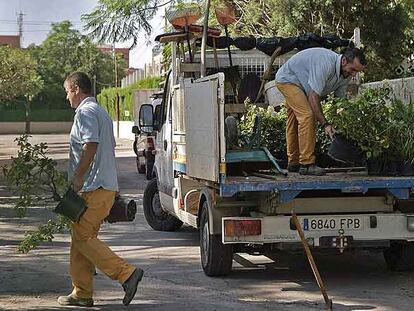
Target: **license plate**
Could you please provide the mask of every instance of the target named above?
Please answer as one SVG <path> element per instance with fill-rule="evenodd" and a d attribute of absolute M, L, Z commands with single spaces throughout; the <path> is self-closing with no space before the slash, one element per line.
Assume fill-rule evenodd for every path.
<path fill-rule="evenodd" d="M 315 218 L 303 218 L 303 229 L 306 231 L 313 231 L 334 230 L 336 231 L 341 229 L 346 230 L 363 230 L 363 222 L 361 218 L 357 217 L 340 217 L 336 218 L 328 217 L 319 217 Z"/>

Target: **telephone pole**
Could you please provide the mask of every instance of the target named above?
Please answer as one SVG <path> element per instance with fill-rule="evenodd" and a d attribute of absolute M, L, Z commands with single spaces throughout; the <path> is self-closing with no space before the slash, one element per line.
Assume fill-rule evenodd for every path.
<path fill-rule="evenodd" d="M 113 50 L 114 68 L 115 81 L 116 99 L 116 109 L 117 127 L 116 129 L 117 133 L 117 138 L 121 137 L 120 136 L 120 100 L 118 90 L 118 75 L 117 60 L 116 55 L 115 42 L 113 42 L 113 47 L 112 45 Z"/>
<path fill-rule="evenodd" d="M 24 46 L 23 45 L 23 16 L 26 15 L 21 12 L 23 11 L 20 11 L 20 13 L 16 15 L 18 16 L 17 17 L 18 29 L 19 33 L 20 47 Z"/>

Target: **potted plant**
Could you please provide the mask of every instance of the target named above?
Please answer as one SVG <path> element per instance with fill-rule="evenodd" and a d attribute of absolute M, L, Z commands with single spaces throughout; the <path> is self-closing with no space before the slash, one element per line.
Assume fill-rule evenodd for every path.
<path fill-rule="evenodd" d="M 330 97 L 327 101 L 326 110 L 327 117 L 334 125 L 335 129 L 346 138 L 355 142 L 358 147 L 362 152 L 364 157 L 368 160 L 368 166 L 370 173 L 379 174 L 383 161 L 383 157 L 388 151 L 390 144 L 390 123 L 389 123 L 391 112 L 391 92 L 389 88 L 385 87 L 377 89 L 367 89 L 360 95 L 355 98 L 349 99 L 344 98 L 338 99 Z"/>
<path fill-rule="evenodd" d="M 396 159 L 398 163 L 398 173 L 401 175 L 410 176 L 414 175 L 414 126 L 413 122 L 414 118 L 414 105 L 412 102 L 408 103 L 404 103 L 394 98 L 392 106 L 392 116 L 390 121 L 391 125 L 390 153 L 393 159 Z"/>
<path fill-rule="evenodd" d="M 283 163 L 287 162 L 286 149 L 286 134 L 285 136 L 287 113 L 286 115 L 286 110 L 283 106 L 280 111 L 276 112 L 273 107 L 263 108 L 257 106 L 251 103 L 249 97 L 245 102 L 246 107 L 244 116 L 241 119 L 239 124 L 242 141 L 247 143 L 252 134 L 254 124 L 256 116 L 260 117 L 262 123 L 260 136 L 258 144 L 263 147 L 267 147 L 270 152 L 279 160 Z"/>

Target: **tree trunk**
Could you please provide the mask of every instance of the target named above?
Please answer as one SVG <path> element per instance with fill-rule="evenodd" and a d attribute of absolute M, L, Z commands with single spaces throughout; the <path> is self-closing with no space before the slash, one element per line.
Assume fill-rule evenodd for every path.
<path fill-rule="evenodd" d="M 26 111 L 25 114 L 25 132 L 26 134 L 30 134 L 30 117 L 31 113 L 30 108 L 30 103 L 28 100 L 25 104 Z"/>

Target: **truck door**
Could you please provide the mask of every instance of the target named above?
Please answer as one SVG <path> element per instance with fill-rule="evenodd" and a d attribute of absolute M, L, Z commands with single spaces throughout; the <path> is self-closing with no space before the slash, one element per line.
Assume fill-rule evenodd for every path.
<path fill-rule="evenodd" d="M 170 87 L 171 87 L 170 74 L 168 74 L 166 83 L 165 84 L 165 90 L 163 98 L 161 122 L 162 125 L 156 139 L 156 152 L 157 154 L 155 163 L 156 167 L 158 182 L 158 187 L 162 209 L 173 211 L 173 200 L 172 196 L 173 184 L 172 151 L 171 147 L 172 135 L 172 122 L 171 111 L 172 107 Z"/>

